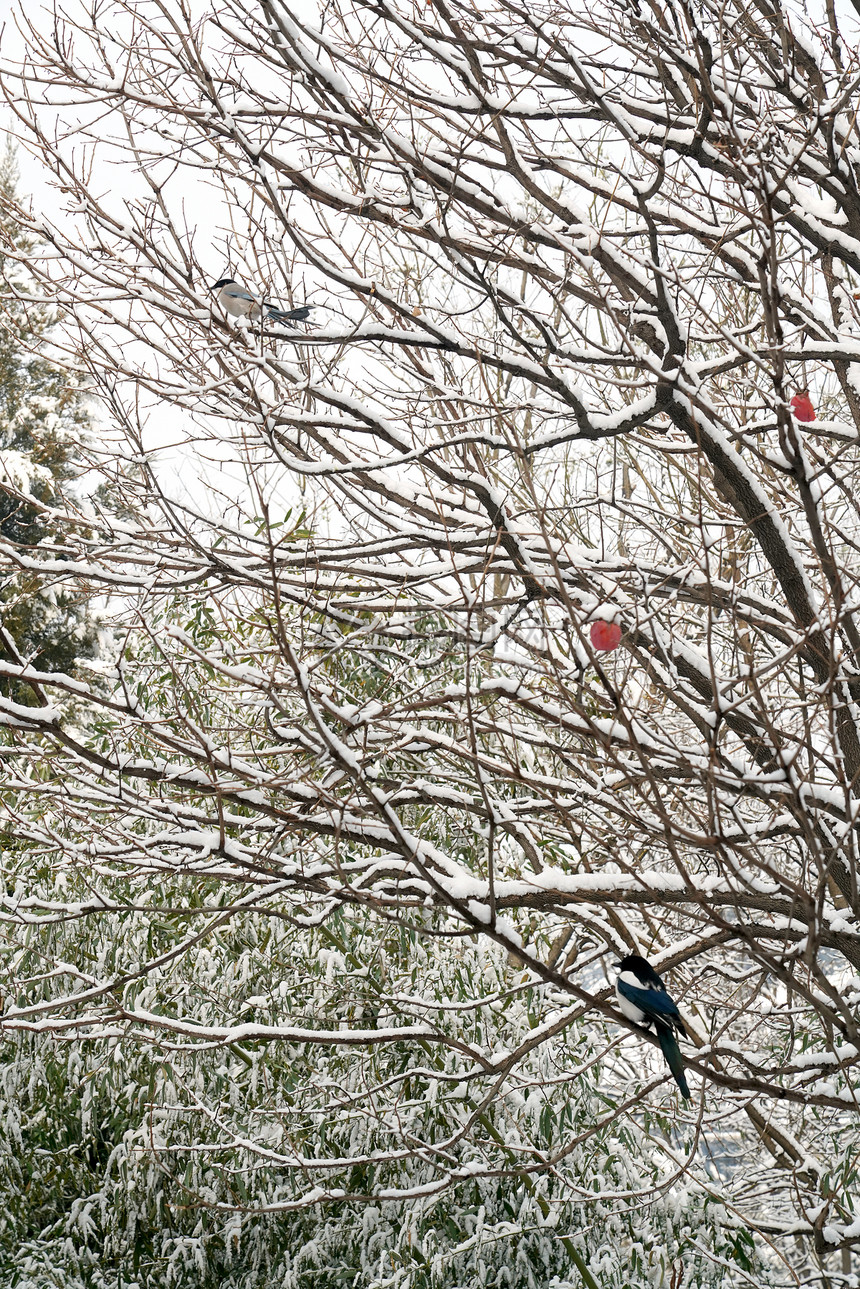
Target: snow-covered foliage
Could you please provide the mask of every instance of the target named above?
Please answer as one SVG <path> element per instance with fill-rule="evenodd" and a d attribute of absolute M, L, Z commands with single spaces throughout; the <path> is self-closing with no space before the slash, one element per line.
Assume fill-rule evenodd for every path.
<path fill-rule="evenodd" d="M 62 500 L 73 505 L 74 491 L 69 482 L 84 471 L 83 450 L 89 421 L 80 377 L 49 361 L 51 312 L 33 296 L 34 285 L 25 265 L 34 245 L 16 217 L 16 157 L 9 143 L 0 161 L 0 535 L 19 548 L 62 543 L 62 533 L 52 524 L 52 512 Z M 46 670 L 67 671 L 78 659 L 93 657 L 97 633 L 86 607 L 84 589 L 55 576 L 6 562 L 0 586 L 0 609 L 4 631 L 0 652 L 9 661 L 27 662 Z M 26 704 L 37 701 L 31 687 L 4 679 L 4 693 Z"/>
<path fill-rule="evenodd" d="M 26 267 L 103 398 L 104 434 L 92 450 L 122 503 L 111 515 L 53 506 L 63 542 L 37 546 L 4 533 L 2 567 L 105 595 L 113 609 L 116 669 L 91 688 L 79 677 L 0 659 L 0 674 L 30 689 L 27 702 L 0 696 L 4 743 L 4 1086 L 9 1230 L 21 1231 L 31 1283 L 269 1284 L 419 1289 L 465 1286 L 857 1285 L 860 911 L 857 852 L 860 811 L 860 453 L 860 158 L 856 23 L 830 12 L 820 29 L 799 6 L 357 0 L 311 5 L 272 0 L 105 0 L 94 15 L 30 17 L 27 62 L 3 72 L 10 104 L 62 190 L 64 209 L 16 216 L 34 246 Z M 623 1019 L 613 1001 L 610 962 L 632 951 L 666 973 L 687 1025 L 691 1102 L 681 1102 L 654 1041 Z M 284 307 L 314 305 L 310 323 L 287 329 L 222 315 L 208 285 L 230 275 Z M 589 628 L 597 619 L 623 628 L 620 649 L 596 651 Z M 817 419 L 795 419 L 790 398 L 808 387 Z"/>
<path fill-rule="evenodd" d="M 579 1286 L 571 1246 L 601 1284 L 649 1286 L 684 1266 L 692 1284 L 723 1285 L 728 1267 L 740 1285 L 777 1283 L 757 1257 L 743 1214 L 725 1208 L 739 1142 L 702 1151 L 694 1124 L 678 1124 L 669 1096 L 654 1097 L 646 1113 L 631 1115 L 641 1080 L 621 1092 L 602 1066 L 603 1038 L 582 1014 L 526 984 L 498 947 L 467 939 L 451 955 L 440 954 L 430 934 L 435 918 L 418 915 L 412 928 L 358 925 L 349 914 L 337 913 L 315 930 L 298 929 L 266 912 L 230 919 L 207 913 L 200 883 L 129 882 L 123 877 L 109 884 L 128 909 L 34 935 L 24 956 L 13 930 L 7 940 L 22 998 L 51 1000 L 58 984 L 85 989 L 79 964 L 113 975 L 155 954 L 164 959 L 190 932 L 208 928 L 180 974 L 167 962 L 124 986 L 122 1009 L 95 1039 L 54 1043 L 26 1033 L 6 1044 L 0 1122 L 5 1270 L 54 1266 L 73 1284 L 113 1284 L 118 1267 L 148 1283 L 246 1285 L 250 1276 L 275 1284 L 310 1287 L 323 1275 L 380 1287 L 485 1284 Z M 161 1034 L 153 1046 L 132 1014 L 192 1011 L 213 1029 L 238 1021 L 245 1028 L 225 1045 Z M 260 1037 L 264 1027 L 290 1032 L 323 1026 L 338 1032 L 347 1046 Z M 352 1044 L 356 1029 L 371 1033 L 373 1042 Z M 424 1031 L 417 1041 L 393 1037 L 407 1029 Z M 154 926 L 151 909 L 173 906 Z"/>

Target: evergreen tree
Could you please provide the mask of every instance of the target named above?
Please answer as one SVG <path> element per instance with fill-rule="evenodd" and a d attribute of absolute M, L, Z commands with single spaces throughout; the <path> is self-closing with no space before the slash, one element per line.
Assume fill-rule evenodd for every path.
<path fill-rule="evenodd" d="M 53 319 L 48 309 L 33 302 L 18 256 L 10 257 L 8 251 L 27 252 L 30 244 L 16 216 L 17 165 L 13 147 L 8 143 L 0 164 L 0 538 L 26 554 L 27 549 L 61 536 L 41 506 L 61 506 L 71 481 L 82 470 L 81 449 L 90 421 L 81 382 L 44 356 Z M 0 570 L 0 612 L 6 637 L 0 644 L 0 655 L 11 660 L 15 651 L 43 671 L 69 671 L 78 658 L 94 655 L 97 633 L 84 601 L 53 584 L 49 576 L 17 570 L 13 562 L 4 560 Z M 5 683 L 1 689 L 23 703 L 34 702 L 29 687 Z M 36 504 L 21 501 L 21 493 L 31 496 Z"/>

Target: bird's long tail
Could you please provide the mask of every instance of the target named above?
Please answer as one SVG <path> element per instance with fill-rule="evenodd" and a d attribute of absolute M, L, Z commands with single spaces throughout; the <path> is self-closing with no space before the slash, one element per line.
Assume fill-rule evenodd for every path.
<path fill-rule="evenodd" d="M 269 307 L 268 312 L 268 317 L 274 321 L 291 327 L 295 321 L 303 321 L 307 319 L 313 306 L 303 306 L 301 307 L 287 311 Z"/>
<path fill-rule="evenodd" d="M 672 1074 L 684 1098 L 691 1099 L 691 1094 L 684 1073 L 683 1061 L 679 1046 L 674 1034 L 671 1029 L 658 1023 L 655 1027 L 662 1052 Z"/>

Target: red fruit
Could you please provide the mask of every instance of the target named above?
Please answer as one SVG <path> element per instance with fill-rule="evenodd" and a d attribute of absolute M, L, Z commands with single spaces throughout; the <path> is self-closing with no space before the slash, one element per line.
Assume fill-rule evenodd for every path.
<path fill-rule="evenodd" d="M 608 652 L 614 650 L 618 647 L 622 633 L 621 627 L 616 623 L 599 620 L 592 623 L 590 629 L 590 639 L 595 650 Z"/>
<path fill-rule="evenodd" d="M 801 389 L 790 399 L 790 404 L 794 412 L 796 419 L 801 422 L 813 422 L 815 419 L 815 411 L 809 395 L 809 389 Z"/>

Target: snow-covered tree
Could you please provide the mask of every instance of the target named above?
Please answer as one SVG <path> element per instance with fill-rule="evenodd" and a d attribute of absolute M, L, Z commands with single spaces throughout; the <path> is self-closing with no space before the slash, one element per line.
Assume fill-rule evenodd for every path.
<path fill-rule="evenodd" d="M 125 499 L 121 520 L 53 508 L 63 548 L 30 548 L 4 533 L 3 566 L 102 591 L 114 607 L 119 663 L 107 687 L 0 661 L 0 673 L 31 686 L 33 711 L 0 701 L 13 748 L 2 806 L 21 843 L 7 863 L 7 1120 L 39 1178 L 42 1209 L 27 1207 L 29 1269 L 94 1283 L 130 1258 L 141 1283 L 246 1282 L 249 1266 L 283 1284 L 646 1286 L 856 1283 L 860 950 L 857 846 L 860 811 L 860 514 L 860 166 L 857 22 L 829 7 L 820 22 L 794 4 L 348 0 L 314 6 L 273 0 L 107 0 L 96 8 L 26 19 L 27 57 L 3 73 L 8 103 L 56 179 L 57 211 L 17 215 L 35 246 L 26 266 L 104 399 L 103 471 Z M 665 971 L 688 1024 L 691 1102 L 681 1102 L 654 1043 L 618 1013 L 608 964 L 634 951 Z M 283 306 L 315 305 L 309 325 L 235 319 L 220 308 L 209 285 L 229 276 Z M 61 1186 L 45 1168 L 47 1123 L 72 1161 Z M 597 650 L 590 629 L 598 620 L 622 627 L 620 649 Z"/>
<path fill-rule="evenodd" d="M 50 513 L 73 477 L 83 469 L 81 448 L 90 425 L 80 382 L 49 359 L 46 352 L 51 316 L 33 299 L 21 264 L 34 248 L 15 216 L 17 169 L 14 149 L 8 143 L 0 164 L 0 426 L 0 534 L 22 551 L 51 541 L 58 535 L 52 528 Z M 67 672 L 79 659 L 93 657 L 97 631 L 86 609 L 85 590 L 53 575 L 43 576 L 33 568 L 21 572 L 13 563 L 5 569 L 0 595 L 3 628 L 2 655 L 11 664 L 25 661 L 39 670 Z M 26 704 L 36 702 L 31 687 L 5 677 L 2 691 Z"/>

